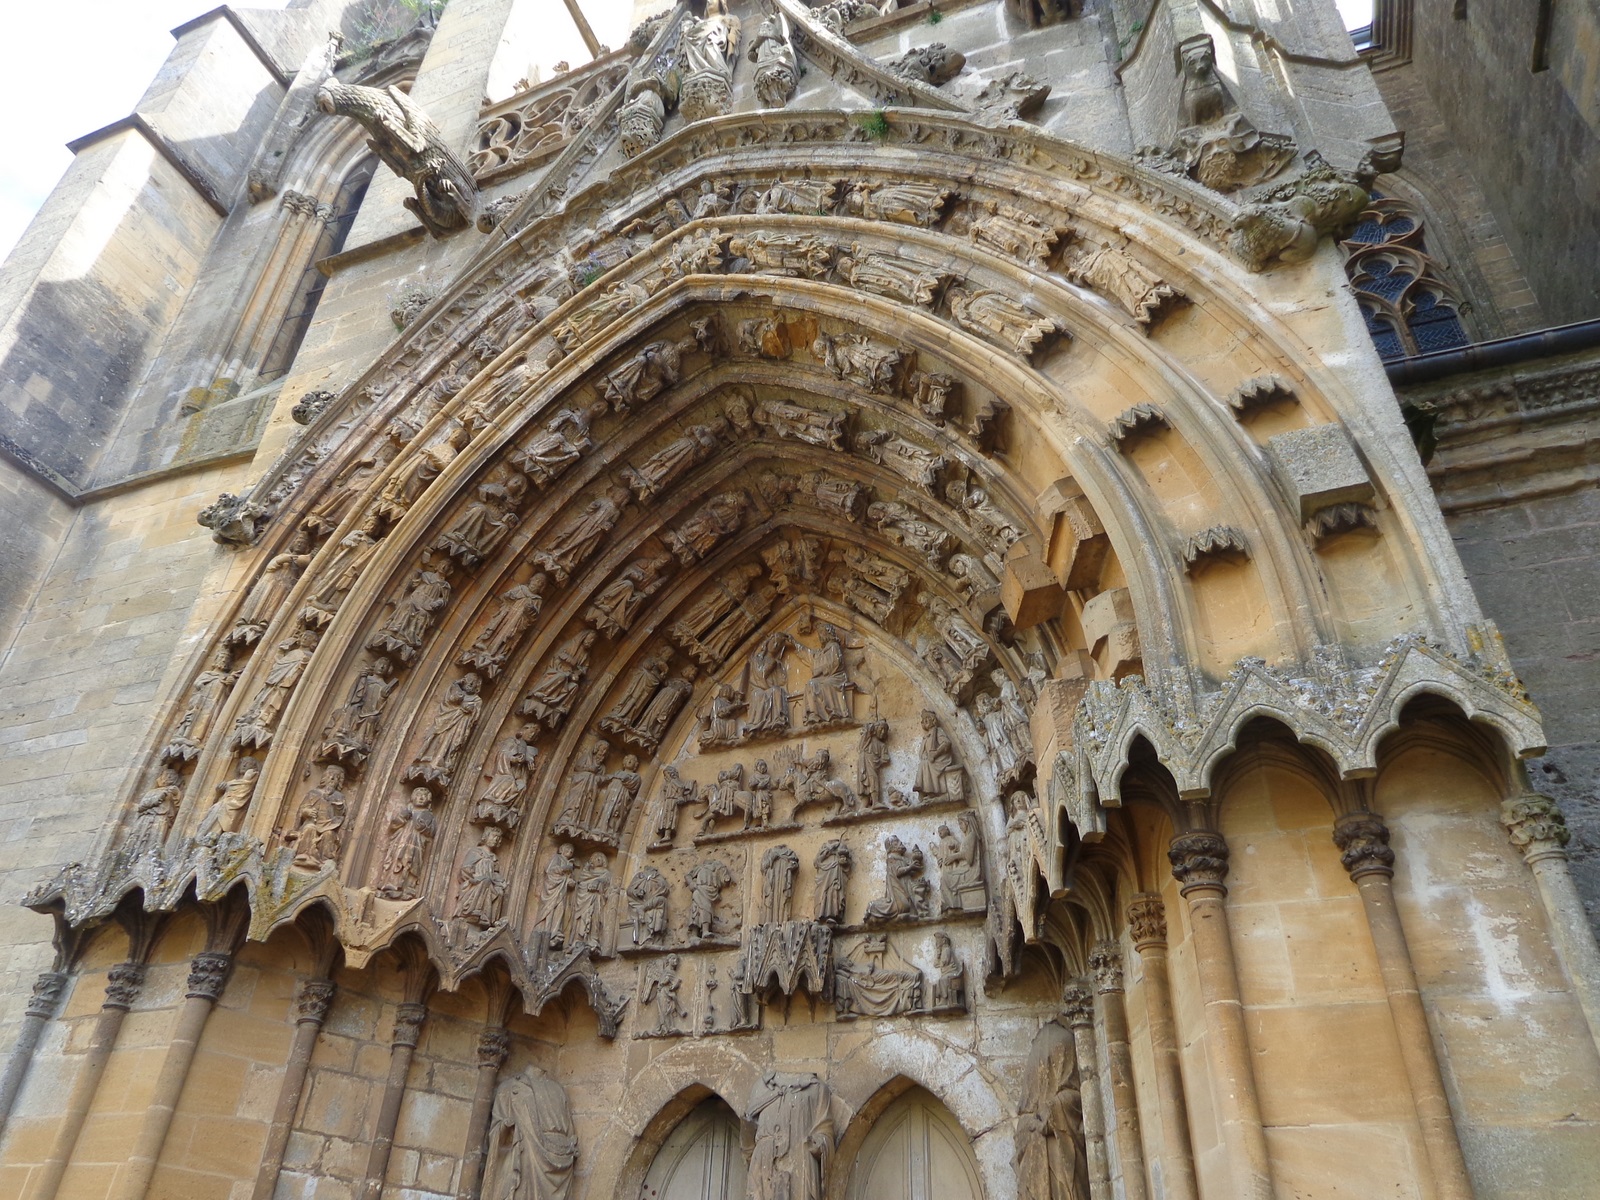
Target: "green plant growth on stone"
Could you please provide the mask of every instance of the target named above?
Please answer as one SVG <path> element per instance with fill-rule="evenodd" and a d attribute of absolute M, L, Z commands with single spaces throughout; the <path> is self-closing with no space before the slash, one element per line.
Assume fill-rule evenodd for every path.
<path fill-rule="evenodd" d="M 1118 60 L 1125 58 L 1129 46 L 1143 30 L 1145 23 L 1141 20 L 1133 22 L 1126 36 L 1118 42 Z"/>
<path fill-rule="evenodd" d="M 860 118 L 858 122 L 861 129 L 869 136 L 881 141 L 888 138 L 890 131 L 890 124 L 886 111 L 878 109 Z"/>
<path fill-rule="evenodd" d="M 928 25 L 938 25 L 943 19 L 943 15 L 941 11 L 936 8 L 931 8 L 926 19 Z"/>

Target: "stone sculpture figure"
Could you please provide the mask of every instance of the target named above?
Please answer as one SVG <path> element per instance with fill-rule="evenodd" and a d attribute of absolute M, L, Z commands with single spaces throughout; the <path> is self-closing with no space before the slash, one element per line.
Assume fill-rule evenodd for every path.
<path fill-rule="evenodd" d="M 774 13 L 759 24 L 748 51 L 748 57 L 754 64 L 754 87 L 762 107 L 772 109 L 782 108 L 795 90 L 798 79 L 798 66 L 795 54 L 786 36 L 782 17 Z"/>
<path fill-rule="evenodd" d="M 534 930 L 545 933 L 550 948 L 558 949 L 564 946 L 570 922 L 570 903 L 576 868 L 573 846 L 567 842 L 559 845 L 546 864 L 541 881 L 538 907 Z"/>
<path fill-rule="evenodd" d="M 965 57 L 962 53 L 952 50 L 944 43 L 934 42 L 911 50 L 883 64 L 889 71 L 906 79 L 938 87 L 952 79 L 964 69 Z"/>
<path fill-rule="evenodd" d="M 744 783 L 744 768 L 742 763 L 734 763 L 719 771 L 715 785 L 707 788 L 704 793 L 705 807 L 699 818 L 699 835 L 704 836 L 713 830 L 718 819 L 732 817 L 737 813 Z"/>
<path fill-rule="evenodd" d="M 539 1067 L 529 1065 L 522 1073 L 500 1084 L 493 1101 L 482 1199 L 487 1200 L 569 1200 L 578 1145 L 565 1090 Z"/>
<path fill-rule="evenodd" d="M 223 702 L 239 676 L 239 672 L 230 669 L 232 650 L 227 644 L 220 644 L 213 651 L 206 667 L 196 678 L 191 688 L 184 712 L 174 730 L 173 738 L 162 751 L 162 760 L 168 762 L 189 761 L 197 757 L 214 724 Z"/>
<path fill-rule="evenodd" d="M 584 619 L 608 637 L 619 638 L 630 629 L 642 605 L 662 587 L 673 562 L 671 556 L 662 554 L 638 558 L 625 565 L 615 580 L 599 593 L 584 614 Z"/>
<path fill-rule="evenodd" d="M 683 566 L 689 566 L 705 556 L 714 546 L 741 526 L 750 502 L 741 491 L 728 491 L 715 496 L 679 527 L 664 534 L 662 539 Z"/>
<path fill-rule="evenodd" d="M 404 777 L 407 781 L 439 784 L 442 788 L 449 788 L 459 754 L 471 736 L 482 710 L 481 679 L 476 673 L 469 672 L 450 684 L 439 704 L 432 723 L 416 756 Z"/>
<path fill-rule="evenodd" d="M 597 739 L 591 745 L 588 751 L 579 755 L 574 761 L 570 771 L 564 803 L 553 828 L 559 833 L 587 838 L 592 831 L 600 788 L 605 775 L 605 761 L 610 749 L 609 742 Z"/>
<path fill-rule="evenodd" d="M 450 556 L 468 570 L 489 557 L 521 520 L 516 510 L 526 492 L 527 482 L 523 475 L 508 472 L 505 478 L 485 481 L 477 486 L 477 498 L 464 509 L 460 516 L 434 543 L 435 549 Z"/>
<path fill-rule="evenodd" d="M 416 787 L 411 790 L 407 800 L 391 808 L 388 820 L 389 835 L 382 863 L 383 878 L 378 889 L 380 895 L 388 899 L 411 900 L 419 895 L 426 858 L 437 832 L 437 819 L 431 808 L 434 798 L 428 787 Z"/>
<path fill-rule="evenodd" d="M 997 669 L 991 672 L 991 680 L 998 689 L 997 708 L 1007 736 L 1011 742 L 1019 759 L 1031 761 L 1033 755 L 1032 719 L 1018 686 L 1004 669 Z"/>
<path fill-rule="evenodd" d="M 649 292 L 641 285 L 630 280 L 620 280 L 608 286 L 599 297 L 571 314 L 552 330 L 552 334 L 563 350 L 572 351 L 592 334 L 648 300 Z"/>
<path fill-rule="evenodd" d="M 1078 1065 L 1072 1032 L 1058 1020 L 1045 1024 L 1036 1036 L 1024 1071 L 1024 1082 L 1014 1140 L 1013 1162 L 1018 1185 L 1018 1200 L 1088 1200 L 1090 1195 Z"/>
<path fill-rule="evenodd" d="M 748 733 L 787 733 L 791 726 L 790 699 L 788 691 L 788 668 L 784 655 L 797 644 L 789 634 L 779 631 L 768 635 L 759 645 L 750 660 L 750 697 L 745 728 Z"/>
<path fill-rule="evenodd" d="M 745 1118 L 755 1123 L 756 1130 L 748 1177 L 749 1200 L 821 1200 L 834 1146 L 834 1127 L 829 1089 L 816 1075 L 784 1073 L 768 1069 L 754 1087 Z"/>
<path fill-rule="evenodd" d="M 923 877 L 925 862 L 921 848 L 913 846 L 908 849 L 898 836 L 891 835 L 885 839 L 885 894 L 868 905 L 864 917 L 869 921 L 917 920 L 928 915 L 929 884 Z"/>
<path fill-rule="evenodd" d="M 398 682 L 392 678 L 392 666 L 386 657 L 376 656 L 365 666 L 352 685 L 344 704 L 336 710 L 325 732 L 320 752 L 322 757 L 360 766 L 370 752 L 380 730 L 384 709 Z"/>
<path fill-rule="evenodd" d="M 879 501 L 868 505 L 867 518 L 894 541 L 919 553 L 930 567 L 941 570 L 952 541 L 950 532 L 905 505 L 895 501 Z"/>
<path fill-rule="evenodd" d="M 493 755 L 490 769 L 484 773 L 491 780 L 473 807 L 470 819 L 473 823 L 497 825 L 508 832 L 514 832 L 521 821 L 524 798 L 539 752 L 533 742 L 539 732 L 538 725 L 530 722 L 500 740 Z"/>
<path fill-rule="evenodd" d="M 744 829 L 765 829 L 771 821 L 773 810 L 773 793 L 776 788 L 776 782 L 770 774 L 767 762 L 763 759 L 758 759 L 754 762 L 751 778 L 747 781 Z"/>
<path fill-rule="evenodd" d="M 293 849 L 295 866 L 313 870 L 337 858 L 342 842 L 342 832 L 346 816 L 346 804 L 343 788 L 345 777 L 344 767 L 328 764 L 323 769 L 318 785 L 307 791 L 298 809 L 296 827 L 284 835 L 284 843 Z"/>
<path fill-rule="evenodd" d="M 323 628 L 332 621 L 344 596 L 353 587 L 380 544 L 374 533 L 378 526 L 378 517 L 370 516 L 363 525 L 343 537 L 325 569 L 314 582 L 301 613 L 301 622 L 314 627 Z"/>
<path fill-rule="evenodd" d="M 820 448 L 838 451 L 844 451 L 844 429 L 847 413 L 814 409 L 788 401 L 769 399 L 761 402 L 752 414 L 755 423 L 777 437 L 797 440 Z"/>
<path fill-rule="evenodd" d="M 726 618 L 701 640 L 692 646 L 691 651 L 701 663 L 716 664 L 727 661 L 739 645 L 755 631 L 770 612 L 776 597 L 776 588 L 764 584 L 747 594 Z"/>
<path fill-rule="evenodd" d="M 1001 551 L 1007 550 L 1024 536 L 1023 530 L 1009 519 L 993 501 L 986 489 L 972 488 L 959 498 L 959 507 L 972 519 L 978 530 L 984 537 L 997 544 Z"/>
<path fill-rule="evenodd" d="M 393 84 L 384 89 L 344 84 L 331 77 L 317 91 L 317 104 L 324 113 L 352 118 L 368 132 L 367 146 L 398 176 L 411 183 L 416 195 L 403 202 L 434 238 L 440 238 L 474 224 L 479 196 L 471 172 L 454 154 L 430 118 L 403 92 Z"/>
<path fill-rule="evenodd" d="M 823 333 L 818 335 L 812 346 L 812 354 L 837 378 L 848 381 L 872 393 L 892 392 L 896 384 L 906 355 L 901 351 L 872 341 L 863 335 L 848 335 L 836 336 Z"/>
<path fill-rule="evenodd" d="M 564 721 L 588 672 L 590 657 L 596 636 L 595 631 L 585 629 L 559 647 L 536 683 L 525 695 L 519 705 L 519 713 L 537 718 L 549 732 L 555 732 Z"/>
<path fill-rule="evenodd" d="M 469 849 L 464 857 L 458 873 L 459 888 L 457 914 L 460 918 L 480 928 L 487 929 L 500 922 L 508 883 L 499 868 L 498 849 L 504 838 L 499 826 L 489 825 L 482 830 L 479 844 Z"/>
<path fill-rule="evenodd" d="M 1144 157 L 1156 159 L 1156 165 L 1166 168 L 1170 160 L 1178 171 L 1217 191 L 1231 192 L 1265 182 L 1285 169 L 1295 159 L 1295 146 L 1288 137 L 1261 133 L 1241 111 L 1217 72 L 1215 49 L 1210 36 L 1202 34 L 1185 40 L 1178 48 L 1181 69 L 1180 116 L 1182 124 L 1171 152 L 1144 152 Z"/>
<path fill-rule="evenodd" d="M 816 918 L 818 922 L 831 925 L 842 924 L 845 918 L 848 879 L 853 867 L 853 856 L 844 839 L 834 839 L 823 844 L 814 861 L 816 875 L 814 888 Z"/>
<path fill-rule="evenodd" d="M 798 855 L 787 846 L 779 845 L 768 848 L 761 861 L 763 886 L 761 922 L 779 925 L 790 920 L 793 906 L 794 883 L 799 864 Z"/>
<path fill-rule="evenodd" d="M 932 976 L 928 986 L 928 1008 L 935 1011 L 965 1008 L 964 966 L 956 955 L 952 941 L 947 933 L 941 930 L 934 933 L 935 953 Z"/>
<path fill-rule="evenodd" d="M 591 500 L 582 512 L 568 520 L 531 557 L 532 563 L 538 568 L 549 573 L 559 586 L 565 586 L 573 570 L 590 557 L 617 522 L 630 499 L 629 492 L 620 488 L 612 488 Z"/>
<path fill-rule="evenodd" d="M 302 525 L 314 535 L 330 534 L 338 527 L 354 502 L 364 494 L 372 478 L 385 463 L 374 457 L 366 457 L 361 459 L 336 481 L 329 493 L 315 505 L 302 521 Z"/>
<path fill-rule="evenodd" d="M 921 1006 L 924 980 L 920 971 L 906 963 L 890 946 L 886 934 L 869 934 L 850 955 L 837 960 L 835 980 L 835 1001 L 839 1015 L 883 1017 L 918 1011 Z"/>
<path fill-rule="evenodd" d="M 597 851 L 590 855 L 585 865 L 574 874 L 569 946 L 598 947 L 600 941 L 602 913 L 611 888 L 612 876 L 604 853 Z"/>
<path fill-rule="evenodd" d="M 1061 230 L 1045 223 L 1030 213 L 1011 205 L 992 201 L 985 204 L 986 214 L 975 218 L 969 228 L 969 238 L 976 245 L 1022 262 L 1042 266 L 1047 262 L 1061 234 Z"/>
<path fill-rule="evenodd" d="M 655 835 L 653 845 L 669 845 L 676 837 L 678 817 L 683 807 L 696 801 L 700 797 L 697 784 L 682 780 L 676 766 L 669 764 L 663 768 L 663 778 L 661 792 L 658 798 L 654 821 Z"/>
<path fill-rule="evenodd" d="M 679 675 L 664 680 L 637 723 L 623 733 L 624 740 L 652 751 L 660 742 L 672 720 L 687 702 L 692 692 L 697 670 L 693 665 L 682 667 Z"/>
<path fill-rule="evenodd" d="M 624 757 L 622 768 L 606 777 L 604 784 L 604 791 L 600 799 L 600 813 L 596 831 L 605 835 L 614 843 L 619 836 L 624 823 L 632 809 L 643 781 L 638 772 L 639 759 L 630 753 Z"/>
<path fill-rule="evenodd" d="M 678 382 L 681 375 L 684 345 L 668 340 L 659 340 L 647 344 L 639 352 L 605 376 L 604 396 L 618 413 L 628 413 L 633 405 L 647 402 Z M 694 349 L 692 344 L 686 348 Z"/>
<path fill-rule="evenodd" d="M 888 723 L 880 718 L 865 723 L 861 728 L 858 740 L 857 772 L 859 797 L 867 808 L 879 807 L 884 801 L 883 772 L 890 760 L 886 745 L 889 729 Z"/>
<path fill-rule="evenodd" d="M 307 532 L 303 529 L 296 532 L 287 551 L 270 559 L 247 595 L 233 626 L 224 639 L 228 644 L 246 646 L 254 644 L 261 636 L 311 558 L 311 545 Z"/>
<path fill-rule="evenodd" d="M 935 184 L 910 181 L 884 182 L 865 181 L 854 185 L 845 199 L 846 212 L 865 218 L 926 227 L 938 222 L 942 207 L 953 193 L 950 189 Z"/>
<path fill-rule="evenodd" d="M 998 698 L 988 693 L 980 693 L 974 700 L 976 721 L 983 732 L 986 746 L 999 778 L 1003 781 L 1009 779 L 1014 782 L 1017 777 L 1019 764 L 1016 751 L 1003 715 L 1000 711 Z"/>
<path fill-rule="evenodd" d="M 555 480 L 594 445 L 589 435 L 592 424 L 606 414 L 608 405 L 597 399 L 585 408 L 563 408 L 547 423 L 543 432 L 512 452 L 510 456 L 510 463 L 541 487 Z"/>
<path fill-rule="evenodd" d="M 952 289 L 949 295 L 950 310 L 957 322 L 968 330 L 985 337 L 1023 358 L 1029 358 L 1045 336 L 1059 329 L 1056 319 L 1038 313 L 1001 292 L 983 288 L 962 287 Z"/>
<path fill-rule="evenodd" d="M 848 254 L 841 256 L 837 263 L 838 271 L 854 288 L 895 299 L 910 305 L 930 306 L 949 278 L 949 274 L 909 259 L 875 250 L 858 244 L 852 244 Z"/>
<path fill-rule="evenodd" d="M 680 1000 L 681 979 L 679 955 L 668 954 L 645 968 L 639 999 L 641 1008 L 652 1005 L 655 1010 L 654 1034 L 664 1036 L 681 1032 L 679 1021 L 689 1017 Z"/>
<path fill-rule="evenodd" d="M 667 926 L 667 902 L 669 886 L 665 877 L 653 866 L 638 871 L 625 892 L 629 910 L 629 923 L 633 946 L 660 944 L 665 935 Z"/>
<path fill-rule="evenodd" d="M 758 231 L 729 239 L 728 250 L 730 255 L 746 260 L 752 269 L 761 274 L 814 279 L 826 276 L 833 264 L 834 248 L 830 242 L 809 234 Z"/>
<path fill-rule="evenodd" d="M 930 620 L 961 664 L 969 670 L 978 666 L 991 654 L 988 643 L 958 611 L 953 605 L 936 594 L 923 592 L 917 598 L 927 611 Z"/>
<path fill-rule="evenodd" d="M 685 120 L 693 122 L 716 116 L 728 111 L 732 98 L 732 77 L 741 31 L 741 21 L 728 13 L 725 0 L 706 0 L 704 18 L 688 17 L 683 23 L 678 50 L 681 73 L 679 106 Z"/>
<path fill-rule="evenodd" d="M 234 777 L 216 785 L 217 797 L 195 830 L 194 839 L 197 844 L 213 845 L 221 834 L 236 834 L 242 829 L 260 772 L 260 764 L 254 757 L 242 756 L 237 760 Z"/>
<path fill-rule="evenodd" d="M 948 823 L 938 826 L 938 839 L 932 851 L 940 867 L 939 886 L 942 912 L 982 911 L 986 905 L 983 875 L 983 864 L 977 816 L 968 810 L 957 814 L 954 830 Z"/>
<path fill-rule="evenodd" d="M 252 702 L 236 720 L 231 740 L 233 745 L 263 748 L 271 743 L 276 724 L 296 685 L 306 669 L 318 643 L 319 636 L 315 630 L 302 627 L 293 637 L 279 644 L 278 653 Z"/>
<path fill-rule="evenodd" d="M 914 790 L 922 802 L 964 799 L 965 793 L 962 768 L 956 758 L 953 745 L 932 710 L 924 710 L 919 721 L 923 732 L 918 751 L 918 762 Z"/>
<path fill-rule="evenodd" d="M 684 882 L 690 893 L 690 903 L 686 926 L 688 936 L 701 940 L 713 937 L 719 932 L 716 928 L 716 909 L 722 890 L 733 884 L 733 876 L 727 865 L 717 859 L 709 859 L 700 863 L 685 874 Z"/>
<path fill-rule="evenodd" d="M 757 214 L 779 213 L 814 216 L 825 213 L 833 208 L 837 183 L 831 180 L 806 178 L 798 179 L 780 179 L 758 196 L 756 207 Z"/>
<path fill-rule="evenodd" d="M 856 435 L 855 449 L 872 461 L 886 467 L 902 477 L 932 493 L 937 488 L 940 477 L 949 465 L 945 457 L 919 445 L 890 430 L 866 430 Z"/>
<path fill-rule="evenodd" d="M 375 505 L 377 513 L 393 521 L 399 521 L 431 484 L 459 454 L 469 440 L 468 431 L 458 424 L 450 424 L 433 440 L 419 449 L 409 462 L 404 462 L 384 483 Z"/>
<path fill-rule="evenodd" d="M 152 787 L 143 793 L 135 806 L 133 819 L 120 851 L 125 862 L 133 862 L 148 855 L 160 854 L 183 794 L 182 777 L 174 767 L 166 766 L 159 771 Z"/>
<path fill-rule="evenodd" d="M 624 467 L 618 476 L 633 492 L 641 504 L 661 494 L 676 479 L 694 466 L 706 460 L 717 448 L 721 435 L 726 429 L 726 423 L 720 416 L 709 423 L 690 426 L 685 435 L 667 444 L 638 467 Z"/>
<path fill-rule="evenodd" d="M 809 761 L 804 756 L 795 758 L 792 789 L 796 801 L 795 812 L 811 805 L 834 805 L 836 812 L 855 812 L 860 804 L 854 792 L 841 780 L 832 775 L 831 758 L 827 747 L 822 747 Z"/>
<path fill-rule="evenodd" d="M 542 573 L 536 573 L 529 581 L 513 585 L 497 598 L 495 612 L 471 645 L 458 659 L 459 665 L 476 667 L 492 680 L 496 677 L 519 640 L 540 613 L 548 577 Z"/>
<path fill-rule="evenodd" d="M 736 565 L 712 580 L 699 597 L 667 631 L 679 644 L 692 652 L 699 647 L 699 640 L 746 596 L 752 583 L 761 573 L 761 568 L 754 564 L 745 563 Z M 720 664 L 697 655 L 705 666 L 715 666 Z"/>
<path fill-rule="evenodd" d="M 367 648 L 396 655 L 404 663 L 409 664 L 417 653 L 438 612 L 449 602 L 453 589 L 445 576 L 432 567 L 426 565 L 415 573 L 410 585 L 383 626 L 367 643 Z"/>
<path fill-rule="evenodd" d="M 705 717 L 706 723 L 699 740 L 701 749 L 734 744 L 740 741 L 741 734 L 740 713 L 747 707 L 742 694 L 731 683 L 723 682 L 718 684 Z"/>
<path fill-rule="evenodd" d="M 809 653 L 811 664 L 811 677 L 805 687 L 805 721 L 808 726 L 821 727 L 851 720 L 849 693 L 854 686 L 849 677 L 846 661 L 846 649 L 842 635 L 834 625 L 824 622 L 818 625 L 819 647 Z"/>
<path fill-rule="evenodd" d="M 634 670 L 618 703 L 599 721 L 599 727 L 606 732 L 621 733 L 633 727 L 637 723 L 659 687 L 670 671 L 671 653 L 669 648 L 661 647 L 646 656 Z"/>
<path fill-rule="evenodd" d="M 1181 297 L 1177 289 L 1163 281 L 1121 248 L 1102 241 L 1095 248 L 1085 250 L 1064 264 L 1064 272 L 1070 281 L 1089 288 L 1115 301 L 1140 325 L 1149 326 L 1163 310 Z"/>
<path fill-rule="evenodd" d="M 619 139 L 626 156 L 635 157 L 659 141 L 669 106 L 676 104 L 678 98 L 677 73 L 651 71 L 629 79 L 626 90 L 627 99 L 618 111 Z"/>

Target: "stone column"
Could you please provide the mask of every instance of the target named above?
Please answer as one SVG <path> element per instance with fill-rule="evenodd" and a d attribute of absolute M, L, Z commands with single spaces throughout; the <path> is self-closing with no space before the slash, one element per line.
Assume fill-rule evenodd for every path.
<path fill-rule="evenodd" d="M 1570 838 L 1563 813 L 1553 799 L 1533 793 L 1503 802 L 1501 819 L 1534 874 L 1558 956 L 1572 984 L 1596 1044 L 1600 1049 L 1600 950 L 1571 875 L 1566 848 Z"/>
<path fill-rule="evenodd" d="M 1389 846 L 1390 832 L 1380 817 L 1370 812 L 1358 811 L 1342 815 L 1334 823 L 1333 839 L 1341 853 L 1341 860 L 1362 898 L 1400 1048 L 1402 1062 L 1409 1084 L 1439 1200 L 1470 1200 L 1473 1195 L 1451 1113 L 1405 935 L 1395 905 L 1392 884 L 1394 852 Z"/>
<path fill-rule="evenodd" d="M 336 990 L 332 981 L 325 979 L 309 979 L 302 984 L 296 999 L 296 1026 L 285 1073 L 282 1081 L 255 1186 L 252 1192 L 252 1200 L 272 1200 L 282 1168 L 288 1142 L 301 1101 L 315 1043 L 324 1023 Z"/>
<path fill-rule="evenodd" d="M 1143 1151 L 1125 1004 L 1121 945 L 1114 941 L 1102 941 L 1091 950 L 1090 964 L 1099 998 L 1104 1038 L 1115 1144 L 1122 1175 L 1122 1194 L 1126 1200 L 1145 1200 L 1147 1194 Z"/>
<path fill-rule="evenodd" d="M 1175 836 L 1169 847 L 1169 862 L 1188 906 L 1200 993 L 1205 1014 L 1208 1064 L 1212 1075 L 1224 1148 L 1233 1178 L 1230 1195 L 1238 1200 L 1274 1200 L 1270 1164 L 1253 1072 L 1236 967 L 1224 903 L 1229 851 L 1223 836 L 1203 829 Z"/>
<path fill-rule="evenodd" d="M 392 1038 L 390 1068 L 369 1154 L 365 1180 L 360 1195 L 362 1200 L 380 1200 L 411 1063 L 427 1012 L 426 1004 L 406 1000 L 398 1006 Z"/>
<path fill-rule="evenodd" d="M 1104 1112 L 1097 1055 L 1095 1051 L 1093 994 L 1087 986 L 1075 984 L 1064 989 L 1063 1004 L 1068 1023 L 1073 1035 L 1079 1075 L 1081 1105 L 1091 1200 L 1112 1200 L 1106 1144 Z"/>
<path fill-rule="evenodd" d="M 487 1140 L 498 1076 L 509 1051 L 510 1039 L 508 1032 L 501 1026 L 484 1028 L 479 1037 L 477 1048 L 478 1076 L 469 1123 L 458 1195 L 460 1200 L 478 1200 L 487 1151 Z"/>
<path fill-rule="evenodd" d="M 1156 1191 L 1167 1200 L 1199 1200 L 1195 1174 L 1167 967 L 1167 930 L 1163 900 L 1159 894 L 1143 893 L 1132 898 L 1127 915 L 1134 948 L 1141 958 L 1147 1025 L 1155 1067 L 1157 1101 L 1161 1119 L 1161 1152 L 1158 1158 L 1160 1186 Z"/>
<path fill-rule="evenodd" d="M 230 952 L 208 951 L 197 954 L 191 963 L 184 1000 L 156 1084 L 119 1185 L 112 1194 L 122 1200 L 144 1200 L 180 1098 L 204 1027 L 226 984 L 234 959 Z"/>
<path fill-rule="evenodd" d="M 105 1000 L 91 1036 L 88 1048 L 75 1080 L 50 1153 L 37 1176 L 29 1200 L 54 1200 L 93 1099 L 116 1042 L 122 1024 L 144 981 L 145 967 L 141 961 L 127 961 L 109 970 Z"/>
<path fill-rule="evenodd" d="M 0 1134 L 4 1130 L 17 1095 L 30 1067 L 44 1026 L 56 1012 L 69 977 L 65 972 L 52 970 L 41 973 L 37 978 L 25 1010 L 23 1022 L 0 1078 Z"/>

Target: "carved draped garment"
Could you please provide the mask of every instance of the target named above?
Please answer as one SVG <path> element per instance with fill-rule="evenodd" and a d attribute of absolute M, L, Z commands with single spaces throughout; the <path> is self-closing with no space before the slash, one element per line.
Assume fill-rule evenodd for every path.
<path fill-rule="evenodd" d="M 756 1136 L 749 1169 L 749 1200 L 822 1200 L 824 1166 L 831 1153 L 834 1133 L 826 1087 L 814 1076 L 766 1073 L 753 1092 L 749 1115 L 756 1123 Z"/>
<path fill-rule="evenodd" d="M 495 1094 L 489 1140 L 489 1162 L 482 1194 L 484 1200 L 567 1200 L 571 1192 L 572 1171 L 577 1155 L 577 1140 L 564 1088 L 535 1068 L 502 1084 Z"/>

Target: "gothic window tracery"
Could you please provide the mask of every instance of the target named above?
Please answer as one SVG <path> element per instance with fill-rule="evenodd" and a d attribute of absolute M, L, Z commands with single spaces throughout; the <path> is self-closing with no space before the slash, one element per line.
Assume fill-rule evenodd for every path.
<path fill-rule="evenodd" d="M 1369 206 L 1354 229 L 1340 244 L 1346 256 L 1346 270 L 1370 333 L 1382 359 L 1387 361 L 1464 346 L 1470 341 L 1462 319 L 1466 307 L 1444 273 L 1444 268 L 1427 250 L 1423 218 L 1415 206 L 1405 199 L 1374 192 Z"/>
<path fill-rule="evenodd" d="M 559 77 L 564 86 L 551 90 L 550 85 L 519 94 L 487 111 L 480 121 L 468 167 L 481 184 L 523 173 L 558 150 L 587 123 L 598 105 L 617 87 L 627 72 L 627 62 L 619 62 L 601 70 L 573 72 L 578 78 Z"/>

